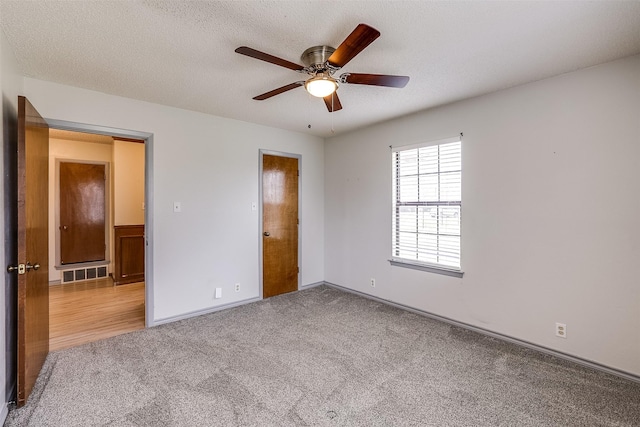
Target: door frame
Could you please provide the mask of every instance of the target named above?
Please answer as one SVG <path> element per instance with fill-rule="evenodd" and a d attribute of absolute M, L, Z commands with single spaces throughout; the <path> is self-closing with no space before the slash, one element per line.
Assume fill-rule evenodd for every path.
<path fill-rule="evenodd" d="M 296 158 L 298 161 L 298 169 L 299 173 L 298 180 L 298 262 L 300 269 L 297 276 L 297 290 L 299 290 L 301 285 L 302 263 L 302 238 L 301 227 L 303 222 L 301 206 L 302 170 L 302 155 L 293 153 L 283 152 L 263 149 L 259 149 L 259 172 L 258 195 L 259 199 L 258 220 L 259 260 L 259 298 L 264 300 L 263 293 L 263 270 L 264 266 L 263 251 L 263 196 L 263 156 L 268 155 L 291 158 Z"/>
<path fill-rule="evenodd" d="M 55 160 L 54 181 L 54 208 L 55 254 L 55 263 L 53 267 L 58 270 L 64 269 L 61 263 L 61 243 L 60 220 L 60 163 L 76 163 L 85 164 L 104 165 L 106 177 L 105 184 L 105 262 L 112 263 L 111 249 L 112 251 L 111 238 L 111 229 L 113 228 L 111 210 L 112 205 L 111 194 L 112 190 L 111 179 L 111 162 L 105 161 L 97 161 L 67 158 L 58 157 L 53 159 Z"/>
<path fill-rule="evenodd" d="M 153 263 L 153 193 L 153 141 L 154 137 L 153 133 L 147 132 L 123 129 L 104 126 L 80 123 L 62 120 L 45 118 L 51 129 L 56 129 L 104 135 L 143 140 L 145 149 L 145 173 L 144 171 L 145 183 L 144 195 L 145 203 L 145 245 L 145 327 L 149 327 L 154 326 L 154 294 Z"/>

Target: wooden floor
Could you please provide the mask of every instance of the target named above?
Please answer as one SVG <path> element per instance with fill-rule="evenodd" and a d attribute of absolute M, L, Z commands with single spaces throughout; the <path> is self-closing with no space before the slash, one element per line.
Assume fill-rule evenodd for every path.
<path fill-rule="evenodd" d="M 112 279 L 104 279 L 50 286 L 50 351 L 62 349 L 98 340 L 145 328 L 145 286 L 144 282 L 124 285 L 114 286 Z"/>

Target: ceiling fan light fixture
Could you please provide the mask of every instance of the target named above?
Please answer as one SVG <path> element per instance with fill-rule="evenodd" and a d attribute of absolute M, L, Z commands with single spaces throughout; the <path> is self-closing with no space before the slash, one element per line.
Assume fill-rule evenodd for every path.
<path fill-rule="evenodd" d="M 316 97 L 323 98 L 333 93 L 337 90 L 338 86 L 337 81 L 333 78 L 329 76 L 322 74 L 323 75 L 318 75 L 310 79 L 305 82 L 305 88 L 311 95 Z"/>

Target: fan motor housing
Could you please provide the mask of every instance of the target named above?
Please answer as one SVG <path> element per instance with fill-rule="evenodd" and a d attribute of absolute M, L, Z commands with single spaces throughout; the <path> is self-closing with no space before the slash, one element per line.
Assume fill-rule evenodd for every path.
<path fill-rule="evenodd" d="M 324 68 L 324 65 L 328 59 L 333 53 L 335 50 L 335 48 L 325 45 L 317 46 L 311 47 L 307 49 L 303 52 L 301 56 L 301 60 L 305 66 L 310 67 L 314 66 L 314 67 L 319 69 Z"/>

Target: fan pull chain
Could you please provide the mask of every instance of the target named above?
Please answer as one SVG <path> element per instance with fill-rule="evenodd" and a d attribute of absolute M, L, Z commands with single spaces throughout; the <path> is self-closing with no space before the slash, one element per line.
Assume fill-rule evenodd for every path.
<path fill-rule="evenodd" d="M 311 95 L 307 93 L 308 102 L 307 103 L 307 113 L 308 129 L 311 129 L 311 122 L 310 124 L 311 118 L 311 100 L 312 96 Z"/>
<path fill-rule="evenodd" d="M 332 95 L 332 103 L 331 122 L 331 133 L 333 134 L 335 133 L 334 124 L 334 111 L 335 113 L 334 107 L 335 91 Z"/>

